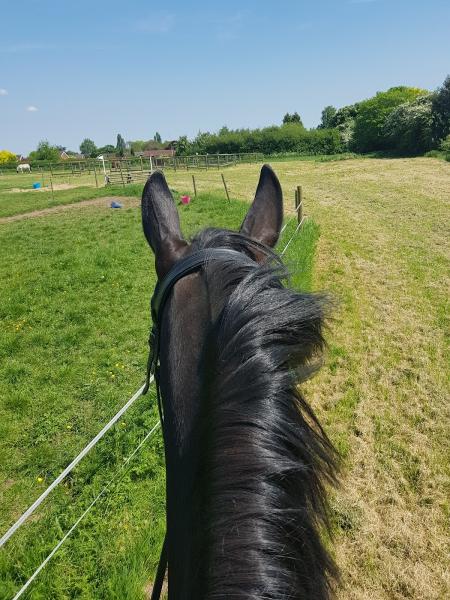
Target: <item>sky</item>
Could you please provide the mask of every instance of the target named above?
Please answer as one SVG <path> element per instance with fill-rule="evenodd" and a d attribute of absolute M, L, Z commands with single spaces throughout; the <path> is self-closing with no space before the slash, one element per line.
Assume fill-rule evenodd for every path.
<path fill-rule="evenodd" d="M 42 138 L 76 151 L 84 137 L 92 138 L 98 146 L 116 142 L 117 132 L 127 140 L 152 139 L 156 130 L 168 141 L 183 135 L 194 136 L 200 131 L 217 131 L 223 124 L 231 128 L 279 125 L 285 112 L 299 112 L 306 127 L 317 127 L 323 107 L 330 104 L 340 108 L 396 85 L 409 85 L 434 90 L 450 72 L 450 0 L 230 0 L 218 3 L 209 1 L 95 0 L 22 0 L 19 4 L 6 0 L 0 0 L 0 148 L 27 155 Z"/>

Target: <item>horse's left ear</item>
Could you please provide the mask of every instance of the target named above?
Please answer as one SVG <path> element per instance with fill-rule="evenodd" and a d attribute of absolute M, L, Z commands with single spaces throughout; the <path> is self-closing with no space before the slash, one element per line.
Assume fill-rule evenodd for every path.
<path fill-rule="evenodd" d="M 258 184 L 254 200 L 244 220 L 240 230 L 241 233 L 253 239 L 270 247 L 274 247 L 278 240 L 283 220 L 283 202 L 281 186 L 277 177 L 271 167 L 267 164 L 262 167 Z"/>
<path fill-rule="evenodd" d="M 160 279 L 164 277 L 176 261 L 183 256 L 187 248 L 188 244 L 183 238 L 181 231 L 179 217 L 172 195 L 162 172 L 155 171 L 148 180 L 144 188 L 142 198 L 142 221 L 145 236 L 155 255 L 155 262 L 157 274 Z"/>

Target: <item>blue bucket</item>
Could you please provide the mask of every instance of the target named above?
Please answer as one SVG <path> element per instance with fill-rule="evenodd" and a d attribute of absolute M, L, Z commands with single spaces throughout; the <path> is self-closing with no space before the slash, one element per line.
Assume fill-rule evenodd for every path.
<path fill-rule="evenodd" d="M 40 182 L 36 182 L 32 184 L 33 189 L 37 189 L 41 188 L 41 184 Z"/>

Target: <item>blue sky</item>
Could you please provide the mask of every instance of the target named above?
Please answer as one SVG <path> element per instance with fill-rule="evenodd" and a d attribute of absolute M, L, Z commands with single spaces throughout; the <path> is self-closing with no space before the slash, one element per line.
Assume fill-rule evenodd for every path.
<path fill-rule="evenodd" d="M 222 127 L 258 127 L 280 122 L 284 113 L 298 111 L 307 127 L 317 126 L 324 105 L 341 106 L 371 96 L 377 91 L 401 84 L 435 89 L 450 71 L 450 2 L 446 0 L 302 0 L 206 2 L 202 1 L 80 0 L 76 1 L 23 0 L 18 3 L 0 0 L 0 147 L 27 154 L 42 139 L 76 150 L 84 137 L 90 137 L 99 145 L 114 143 L 118 132 L 128 139 L 151 139 L 157 130 L 165 140 Z"/>

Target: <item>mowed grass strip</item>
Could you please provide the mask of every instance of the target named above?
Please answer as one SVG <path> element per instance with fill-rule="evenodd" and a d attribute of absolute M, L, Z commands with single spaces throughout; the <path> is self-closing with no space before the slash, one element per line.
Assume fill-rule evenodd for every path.
<path fill-rule="evenodd" d="M 0 400 L 0 526 L 2 533 L 26 509 L 142 383 L 145 370 L 149 321 L 149 300 L 155 281 L 153 258 L 141 232 L 140 213 L 137 208 L 116 210 L 93 208 L 82 212 L 73 211 L 0 226 L 0 242 L 3 250 L 0 266 Z M 157 432 L 33 584 L 29 598 L 143 598 L 157 561 L 164 530 L 164 468 L 161 435 Z M 0 598 L 10 599 L 106 483 L 110 480 L 157 419 L 154 392 L 139 400 L 0 552 Z M 189 205 L 180 207 L 183 230 L 187 236 L 208 225 L 237 229 L 249 205 L 224 200 L 223 196 L 203 195 Z M 319 232 L 316 224 L 308 220 L 286 255 L 295 285 L 307 288 L 311 281 L 312 260 Z M 295 221 L 290 221 L 280 243 L 281 249 L 295 229 Z"/>

